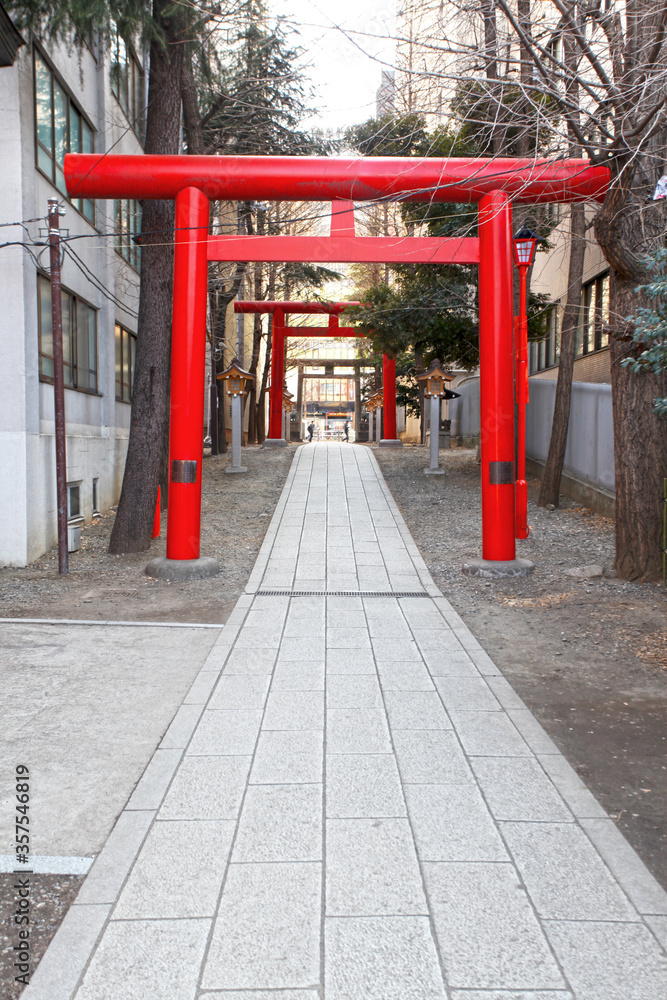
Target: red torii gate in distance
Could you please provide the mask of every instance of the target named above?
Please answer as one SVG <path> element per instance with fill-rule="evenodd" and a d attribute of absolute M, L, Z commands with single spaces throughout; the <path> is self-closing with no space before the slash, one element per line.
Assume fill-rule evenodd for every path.
<path fill-rule="evenodd" d="M 269 422 L 269 436 L 265 442 L 266 446 L 279 446 L 286 442 L 282 436 L 282 391 L 285 375 L 284 355 L 285 339 L 289 337 L 362 338 L 358 330 L 352 327 L 340 327 L 339 315 L 350 307 L 360 305 L 360 302 L 334 302 L 254 301 L 244 300 L 235 302 L 234 308 L 237 313 L 273 314 Z M 396 371 L 395 360 L 383 354 L 383 387 L 385 406 L 385 422 L 383 444 L 388 445 L 401 445 L 396 433 Z M 329 326 L 308 326 L 290 327 L 285 324 L 285 315 L 329 314 Z"/>
<path fill-rule="evenodd" d="M 208 260 L 240 261 L 383 262 L 479 263 L 479 308 L 483 559 L 495 562 L 515 561 L 515 535 L 512 262 L 511 200 L 532 204 L 603 199 L 609 183 L 609 169 L 584 160 L 502 159 L 257 157 L 67 154 L 64 167 L 68 195 L 89 198 L 176 199 L 175 228 L 170 445 L 170 497 L 168 513 L 166 576 L 173 567 L 196 576 L 218 571 L 214 560 L 200 560 L 201 474 L 203 434 L 207 264 Z M 479 202 L 478 237 L 451 240 L 417 237 L 355 237 L 349 217 L 329 237 L 277 236 L 209 236 L 210 200 L 369 201 Z"/>

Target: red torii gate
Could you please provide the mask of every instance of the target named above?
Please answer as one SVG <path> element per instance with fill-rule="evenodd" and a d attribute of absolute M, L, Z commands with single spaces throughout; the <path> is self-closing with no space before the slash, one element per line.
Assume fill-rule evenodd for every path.
<path fill-rule="evenodd" d="M 359 331 L 352 327 L 340 327 L 339 317 L 346 309 L 361 304 L 353 301 L 336 303 L 304 302 L 250 301 L 236 301 L 234 308 L 237 313 L 273 314 L 269 422 L 269 436 L 265 442 L 269 447 L 283 444 L 282 431 L 282 388 L 285 375 L 284 356 L 285 338 L 290 337 L 318 337 L 333 338 L 342 337 L 361 338 Z M 396 371 L 395 360 L 383 354 L 383 386 L 385 405 L 384 437 L 381 445 L 401 445 L 396 433 Z M 305 315 L 314 314 L 329 314 L 329 323 L 327 327 L 304 326 L 290 327 L 285 324 L 285 316 L 291 314 Z"/>
<path fill-rule="evenodd" d="M 479 263 L 479 305 L 483 558 L 489 561 L 515 560 L 512 260 L 511 237 L 511 201 L 537 203 L 603 200 L 609 181 L 609 169 L 584 160 L 502 159 L 255 157 L 67 154 L 64 166 L 68 194 L 86 198 L 176 199 L 170 444 L 170 499 L 168 511 L 167 560 L 181 562 L 200 559 L 201 474 L 204 391 L 207 261 L 237 261 L 386 262 Z M 277 236 L 209 236 L 210 200 L 369 201 L 479 202 L 478 238 L 355 237 L 347 208 L 329 237 Z"/>

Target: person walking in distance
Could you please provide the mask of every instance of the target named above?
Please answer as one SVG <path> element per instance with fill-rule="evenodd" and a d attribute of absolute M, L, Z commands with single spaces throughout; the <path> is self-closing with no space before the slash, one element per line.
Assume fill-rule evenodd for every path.
<path fill-rule="evenodd" d="M 348 420 L 346 420 L 344 424 L 344 440 L 345 442 L 349 442 L 349 427 L 350 425 Z"/>
<path fill-rule="evenodd" d="M 308 435 L 308 443 L 312 442 L 315 428 L 314 422 L 312 422 L 308 425 L 307 429 Z"/>

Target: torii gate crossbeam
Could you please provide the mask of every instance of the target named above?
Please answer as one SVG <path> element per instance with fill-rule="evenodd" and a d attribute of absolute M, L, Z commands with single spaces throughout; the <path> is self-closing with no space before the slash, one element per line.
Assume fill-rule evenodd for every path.
<path fill-rule="evenodd" d="M 207 262 L 223 251 L 229 261 L 253 258 L 232 256 L 231 237 L 209 237 L 210 200 L 365 201 L 478 202 L 482 507 L 483 558 L 492 561 L 514 561 L 514 451 L 511 202 L 537 203 L 603 200 L 609 183 L 609 169 L 583 160 L 494 159 L 163 156 L 131 156 L 67 154 L 63 165 L 69 197 L 97 198 L 176 199 L 170 443 L 170 490 L 167 537 L 167 564 L 199 560 L 204 392 Z M 333 263 L 349 258 L 369 260 L 370 244 L 348 243 L 355 235 L 344 213 L 339 225 L 334 224 L 329 241 L 347 240 L 347 245 L 327 243 L 323 251 Z M 409 237 L 395 242 L 401 257 L 388 257 L 390 246 L 374 244 L 375 261 L 425 259 L 414 252 L 442 260 L 431 247 L 415 247 Z M 282 236 L 281 260 L 290 260 L 296 245 Z M 262 243 L 257 242 L 256 259 L 267 260 Z M 320 254 L 319 244 L 310 246 L 310 253 Z M 459 254 L 468 250 L 459 240 Z"/>

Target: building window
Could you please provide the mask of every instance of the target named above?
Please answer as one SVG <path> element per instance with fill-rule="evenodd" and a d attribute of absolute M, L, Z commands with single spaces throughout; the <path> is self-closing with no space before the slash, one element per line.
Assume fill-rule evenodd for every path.
<path fill-rule="evenodd" d="M 36 144 L 36 161 L 38 167 L 66 197 L 67 193 L 63 169 L 65 156 L 68 152 L 93 153 L 93 130 L 78 107 L 57 79 L 39 51 L 34 49 Z M 72 197 L 70 201 L 90 222 L 94 222 L 94 200 Z"/>
<path fill-rule="evenodd" d="M 68 507 L 68 520 L 78 519 L 81 515 L 80 494 L 80 483 L 67 485 Z"/>
<path fill-rule="evenodd" d="M 61 293 L 64 384 L 67 388 L 97 392 L 97 310 L 81 299 L 63 289 Z M 52 380 L 54 373 L 52 324 L 51 283 L 45 277 L 38 275 L 38 320 L 40 377 Z"/>
<path fill-rule="evenodd" d="M 607 346 L 609 342 L 609 273 L 597 277 L 582 287 L 581 300 L 576 345 L 576 357 L 582 356 Z"/>
<path fill-rule="evenodd" d="M 558 306 L 553 306 L 549 309 L 547 319 L 548 333 L 544 340 L 529 344 L 529 373 L 533 374 L 559 364 L 560 346 L 560 336 Z"/>
<path fill-rule="evenodd" d="M 100 513 L 99 506 L 99 477 L 92 478 L 92 507 L 93 515 Z"/>
<path fill-rule="evenodd" d="M 131 266 L 140 272 L 140 246 L 133 241 L 133 236 L 138 236 L 141 231 L 141 205 L 138 200 L 130 199 L 115 200 L 114 206 L 115 224 L 115 231 L 118 236 L 118 241 L 116 245 L 116 250 Z"/>
<path fill-rule="evenodd" d="M 111 89 L 137 136 L 143 140 L 144 132 L 144 76 L 142 68 L 131 48 L 126 42 L 116 28 L 111 44 Z"/>
<path fill-rule="evenodd" d="M 115 387 L 116 401 L 131 402 L 132 390 L 134 375 L 137 336 L 116 322 L 115 329 Z"/>

